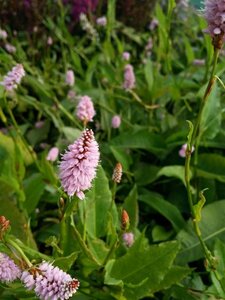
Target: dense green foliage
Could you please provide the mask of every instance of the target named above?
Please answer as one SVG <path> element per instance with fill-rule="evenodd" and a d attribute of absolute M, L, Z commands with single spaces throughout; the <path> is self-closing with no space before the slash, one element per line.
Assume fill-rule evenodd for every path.
<path fill-rule="evenodd" d="M 106 27 L 95 26 L 94 18 L 90 19 L 98 35 L 91 36 L 77 24 L 72 34 L 65 23 L 65 11 L 61 8 L 61 14 L 54 23 L 50 16 L 42 23 L 44 30 L 29 34 L 23 31 L 13 34 L 8 26 L 8 40 L 17 48 L 13 55 L 0 48 L 0 65 L 1 79 L 17 63 L 23 64 L 26 74 L 15 93 L 5 94 L 4 87 L 0 86 L 1 123 L 0 142 L 0 213 L 11 221 L 11 236 L 34 264 L 47 259 L 79 279 L 81 284 L 77 294 L 71 299 L 84 300 L 92 299 L 119 300 L 158 299 L 225 299 L 225 293 L 206 263 L 200 243 L 195 234 L 191 222 L 184 175 L 185 158 L 180 157 L 178 153 L 182 145 L 186 143 L 189 130 L 186 120 L 195 121 L 208 79 L 213 57 L 213 50 L 210 37 L 202 32 L 207 27 L 204 20 L 191 6 L 187 9 L 176 6 L 175 1 L 170 0 L 166 6 L 157 4 L 153 15 L 160 23 L 154 30 L 139 32 L 116 21 L 115 4 L 114 0 L 108 2 Z M 201 212 L 200 227 L 203 239 L 218 260 L 218 274 L 225 287 L 225 200 L 224 115 L 223 92 L 224 53 L 222 49 L 215 74 L 220 77 L 215 84 L 204 109 L 200 125 L 200 143 L 191 167 L 192 178 L 191 185 L 194 202 L 198 201 L 200 191 L 209 188 L 204 193 L 206 202 Z M 83 201 L 76 198 L 69 200 L 60 187 L 57 163 L 46 160 L 48 150 L 55 145 L 63 153 L 68 145 L 80 136 L 84 126 L 75 115 L 78 98 L 83 95 L 91 96 L 97 114 L 87 127 L 93 129 L 100 148 L 101 160 L 93 185 Z M 33 292 L 26 291 L 19 281 L 8 285 L 0 285 L 0 299 L 35 299 Z M 121 58 L 124 51 L 130 52 L 137 84 L 133 90 L 123 90 L 124 67 L 128 63 Z M 128 212 L 130 219 L 129 232 L 134 232 L 135 243 L 129 248 L 124 245 L 120 221 L 122 208 Z M 117 185 L 112 182 L 112 174 L 117 161 L 123 165 L 122 181 Z M 70 88 L 64 83 L 67 69 L 75 70 L 75 85 Z M 121 126 L 116 129 L 111 127 L 111 120 L 114 115 L 121 115 Z M 7 106 L 11 109 L 19 127 L 15 128 Z M 145 47 L 151 37 L 153 45 L 150 54 Z M 10 253 L 1 242 L 0 251 Z M 196 59 L 203 59 L 203 65 L 196 65 Z M 46 43 L 50 35 L 53 41 L 52 46 Z M 34 126 L 38 121 L 44 121 L 43 126 Z M 73 90 L 76 96 L 71 99 L 68 95 Z"/>

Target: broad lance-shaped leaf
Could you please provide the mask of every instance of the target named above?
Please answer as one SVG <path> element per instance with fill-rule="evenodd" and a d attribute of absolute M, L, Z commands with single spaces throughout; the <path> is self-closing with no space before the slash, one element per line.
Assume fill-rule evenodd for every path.
<path fill-rule="evenodd" d="M 135 185 L 126 198 L 124 202 L 124 208 L 128 213 L 130 221 L 130 228 L 132 229 L 136 227 L 138 223 L 138 206 L 137 199 L 138 195 L 137 193 L 137 189 L 136 185 Z"/>
<path fill-rule="evenodd" d="M 216 179 L 222 182 L 225 182 L 225 172 L 224 174 L 225 166 L 225 159 L 222 155 L 211 153 L 213 154 L 203 154 L 199 155 L 198 160 L 197 170 L 197 174 L 198 176 L 207 178 Z"/>
<path fill-rule="evenodd" d="M 144 202 L 153 208 L 162 215 L 170 221 L 174 229 L 178 232 L 179 232 L 181 228 L 183 228 L 186 224 L 180 212 L 177 207 L 168 201 L 165 200 L 160 194 L 152 192 L 145 192 L 145 194 L 144 194 L 139 197 L 141 202 L 142 201 Z"/>
<path fill-rule="evenodd" d="M 210 249 L 217 238 L 225 242 L 225 224 L 224 220 L 225 210 L 225 200 L 221 200 L 212 203 L 203 207 L 202 212 L 202 216 L 201 221 L 199 225 L 203 240 L 204 240 Z M 189 262 L 197 260 L 203 257 L 203 252 L 200 244 L 193 230 L 192 220 L 189 220 L 188 224 L 185 229 L 181 230 L 177 236 L 177 240 L 181 242 L 182 249 L 178 255 L 177 260 L 179 264 L 185 264 Z"/>
<path fill-rule="evenodd" d="M 79 205 L 80 215 L 82 219 L 82 222 L 86 222 L 86 230 L 88 234 L 92 237 L 101 237 L 107 234 L 107 224 L 109 215 L 107 214 L 111 213 L 114 219 L 115 223 L 117 219 L 117 213 L 114 205 L 112 205 L 112 195 L 109 186 L 108 180 L 102 167 L 100 165 L 98 168 L 97 175 L 94 181 L 91 189 L 86 195 L 84 201 L 79 201 Z M 83 217 L 83 216 L 85 216 L 85 221 Z M 113 206 L 111 210 L 111 205 Z"/>
<path fill-rule="evenodd" d="M 108 284 L 124 285 L 125 295 L 129 295 L 128 299 L 140 299 L 146 296 L 151 295 L 154 290 L 158 290 L 160 284 L 171 267 L 179 248 L 177 242 L 169 242 L 154 246 L 148 246 L 145 241 L 142 234 L 125 255 L 115 260 L 109 262 L 110 266 L 106 272 L 105 283 Z"/>

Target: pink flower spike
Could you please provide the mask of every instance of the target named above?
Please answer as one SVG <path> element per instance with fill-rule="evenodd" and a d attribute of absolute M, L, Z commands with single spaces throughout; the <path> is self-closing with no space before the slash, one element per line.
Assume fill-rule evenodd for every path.
<path fill-rule="evenodd" d="M 21 273 L 21 271 L 14 262 L 9 256 L 5 254 L 0 252 L 0 281 L 6 283 L 12 282 L 13 281 L 20 277 Z"/>
<path fill-rule="evenodd" d="M 75 78 L 73 70 L 68 70 L 66 73 L 66 77 L 65 81 L 68 86 L 73 86 L 75 82 Z"/>
<path fill-rule="evenodd" d="M 107 24 L 107 18 L 104 16 L 100 17 L 96 19 L 96 24 L 100 26 L 105 27 Z"/>
<path fill-rule="evenodd" d="M 57 158 L 59 153 L 59 149 L 56 147 L 54 147 L 50 149 L 46 158 L 49 162 L 50 161 L 54 162 Z"/>
<path fill-rule="evenodd" d="M 129 64 L 128 63 L 125 67 L 124 74 L 124 80 L 123 87 L 125 90 L 132 89 L 135 87 L 135 77 L 133 69 L 133 66 Z"/>
<path fill-rule="evenodd" d="M 1 29 L 0 27 L 0 39 L 6 39 L 8 35 L 6 31 Z"/>
<path fill-rule="evenodd" d="M 82 134 L 80 138 L 75 141 L 72 145 L 68 146 L 68 149 L 62 157 L 59 167 L 59 177 L 61 181 L 62 186 L 65 192 L 71 197 L 75 195 L 81 200 L 85 198 L 83 191 L 91 188 L 91 184 L 96 175 L 96 171 L 99 161 L 100 154 L 98 145 L 94 137 L 93 131 L 87 128 Z"/>
<path fill-rule="evenodd" d="M 128 52 L 123 52 L 122 56 L 123 60 L 128 61 L 130 60 L 130 53 Z"/>
<path fill-rule="evenodd" d="M 17 88 L 18 84 L 20 83 L 22 79 L 25 76 L 25 72 L 22 64 L 17 64 L 12 70 L 7 73 L 7 75 L 5 75 L 3 80 L 0 84 L 4 86 L 7 91 L 11 91 Z"/>
<path fill-rule="evenodd" d="M 75 278 L 73 278 L 68 274 L 63 271 L 57 267 L 55 267 L 51 264 L 46 262 L 42 262 L 38 267 L 32 269 L 32 272 L 24 271 L 21 277 L 21 280 L 24 284 L 27 289 L 30 290 L 34 289 L 36 294 L 39 299 L 46 300 L 58 300 L 56 299 L 64 300 L 68 299 L 74 295 L 77 291 L 80 285 L 79 281 Z"/>
<path fill-rule="evenodd" d="M 122 237 L 123 239 L 124 245 L 127 247 L 131 247 L 133 245 L 134 241 L 134 234 L 131 232 L 127 232 L 129 233 L 124 233 Z"/>
<path fill-rule="evenodd" d="M 6 45 L 5 43 L 5 48 L 8 52 L 12 54 L 16 52 L 16 48 L 12 45 L 8 43 Z"/>
<path fill-rule="evenodd" d="M 225 32 L 225 1 L 223 0 L 205 0 L 205 6 L 204 13 L 206 20 L 208 24 L 208 31 L 213 38 L 214 38 L 219 35 L 220 35 L 224 36 Z"/>
<path fill-rule="evenodd" d="M 91 121 L 93 121 L 93 117 L 94 117 L 96 113 L 94 109 L 93 103 L 90 97 L 88 96 L 82 96 L 80 100 L 77 107 L 76 114 L 78 118 L 86 124 Z"/>
<path fill-rule="evenodd" d="M 114 115 L 111 122 L 112 128 L 119 128 L 121 124 L 121 117 L 118 115 Z"/>

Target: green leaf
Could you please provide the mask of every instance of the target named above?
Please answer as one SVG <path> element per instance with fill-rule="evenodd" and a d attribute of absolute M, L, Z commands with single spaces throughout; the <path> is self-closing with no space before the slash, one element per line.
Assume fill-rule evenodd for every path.
<path fill-rule="evenodd" d="M 147 150 L 155 154 L 159 154 L 159 155 L 165 152 L 166 146 L 164 139 L 161 136 L 154 133 L 150 132 L 147 130 L 143 130 L 133 131 L 132 129 L 132 131 L 120 134 L 120 135 L 110 141 L 112 146 L 116 146 L 121 148 L 136 149 L 142 149 Z"/>
<path fill-rule="evenodd" d="M 23 185 L 24 183 L 24 187 L 26 199 L 24 205 L 26 208 L 28 213 L 31 213 L 36 207 L 43 193 L 45 188 L 45 184 L 43 181 L 42 175 L 39 173 L 34 173 L 28 178 L 24 180 Z"/>
<path fill-rule="evenodd" d="M 100 165 L 98 168 L 97 175 L 94 181 L 91 189 L 86 195 L 86 199 L 78 204 L 81 212 L 81 216 L 83 215 L 82 211 L 85 212 L 86 229 L 88 233 L 91 237 L 99 237 L 104 236 L 107 232 L 107 228 L 108 214 L 111 206 L 112 198 L 111 192 L 109 186 L 108 180 L 102 167 Z"/>
<path fill-rule="evenodd" d="M 24 215 L 8 197 L 5 200 L 4 195 L 1 195 L 0 200 L 0 215 L 2 215 L 6 217 L 10 222 L 11 226 L 11 233 L 16 237 L 22 241 L 27 245 L 33 248 L 34 249 L 36 249 L 36 244 L 33 237 L 32 233 L 28 225 L 28 219 L 27 221 Z"/>
<path fill-rule="evenodd" d="M 216 85 L 215 83 L 212 90 L 213 91 L 211 91 L 203 110 L 200 125 L 200 133 L 202 137 L 202 139 L 213 139 L 219 132 L 221 128 L 222 116 L 222 111 L 221 107 L 219 90 Z M 204 91 L 206 88 L 206 86 L 204 86 Z"/>
<path fill-rule="evenodd" d="M 71 127 L 63 127 L 62 130 L 66 137 L 69 143 L 73 143 L 76 139 L 80 137 L 81 133 L 81 131 L 79 129 Z"/>
<path fill-rule="evenodd" d="M 157 172 L 157 177 L 164 176 L 170 177 L 174 177 L 179 179 L 184 183 L 182 184 L 186 185 L 185 180 L 185 176 L 184 178 L 185 171 L 184 166 L 174 165 L 170 166 L 166 166 L 160 169 L 158 173 Z"/>
<path fill-rule="evenodd" d="M 124 208 L 128 213 L 130 220 L 130 229 L 133 230 L 136 226 L 137 228 L 138 222 L 138 206 L 137 199 L 138 195 L 137 193 L 137 189 L 136 184 L 132 189 L 129 194 L 126 198 L 123 206 Z"/>
<path fill-rule="evenodd" d="M 157 288 L 158 289 L 153 291 L 155 292 L 166 289 L 175 284 L 179 282 L 184 278 L 190 273 L 191 273 L 191 269 L 189 268 L 182 267 L 178 266 L 172 266 L 168 272 L 166 274 L 163 280 L 162 280 Z"/>
<path fill-rule="evenodd" d="M 183 228 L 186 224 L 180 212 L 177 208 L 177 207 L 172 204 L 164 199 L 163 198 L 160 194 L 152 192 L 146 192 L 146 193 L 140 196 L 139 199 L 149 205 L 171 222 L 172 225 L 174 229 L 178 232 L 179 232 L 181 228 Z"/>
<path fill-rule="evenodd" d="M 54 260 L 54 265 L 58 266 L 61 269 L 66 272 L 71 269 L 72 266 L 76 260 L 78 256 L 79 252 L 80 251 L 76 251 L 74 252 L 69 255 L 65 257 L 59 257 Z"/>
<path fill-rule="evenodd" d="M 212 179 L 216 179 L 222 182 L 225 182 L 225 176 L 224 172 L 225 166 L 225 158 L 218 154 L 212 154 L 214 153 L 210 154 L 203 154 L 199 155 L 198 159 L 197 170 L 197 174 L 198 176 Z"/>
<path fill-rule="evenodd" d="M 135 180 L 138 185 L 145 185 L 155 181 L 157 178 L 157 174 L 160 168 L 157 166 L 145 163 L 142 163 L 138 161 L 137 167 L 135 169 L 134 174 Z"/>
<path fill-rule="evenodd" d="M 115 146 L 110 146 L 110 150 L 111 150 L 116 160 L 121 163 L 124 171 L 126 171 L 128 170 L 131 163 L 132 163 L 132 159 L 130 155 L 129 155 L 124 151 L 125 150 Z"/>
<path fill-rule="evenodd" d="M 199 193 L 200 200 L 193 206 L 194 214 L 196 222 L 200 222 L 201 220 L 201 215 L 202 209 L 206 201 L 206 200 L 203 194 L 204 190 Z"/>
<path fill-rule="evenodd" d="M 160 284 L 171 267 L 173 261 L 178 251 L 178 244 L 174 242 L 165 243 L 155 246 L 146 246 L 143 242 L 143 236 L 141 236 L 134 244 L 125 255 L 108 263 L 111 264 L 111 268 L 107 269 L 106 276 L 110 276 L 111 282 L 104 282 L 112 285 L 112 277 L 117 285 L 123 283 L 125 292 L 126 299 L 140 299 L 143 297 L 151 295 L 153 291 L 160 289 Z"/>
<path fill-rule="evenodd" d="M 202 238 L 209 247 L 213 247 L 212 246 L 216 238 L 220 239 L 221 241 L 225 241 L 225 225 L 224 221 L 225 209 L 225 200 L 220 200 L 205 206 L 202 210 L 202 218 L 199 224 L 200 230 L 202 234 Z M 192 220 L 189 220 L 188 224 L 185 229 L 183 229 L 179 232 L 177 236 L 177 240 L 181 242 L 182 248 L 178 256 L 178 262 L 183 264 L 200 259 L 204 256 L 201 246 L 193 230 Z"/>
<path fill-rule="evenodd" d="M 146 82 L 147 82 L 149 91 L 152 91 L 153 84 L 154 80 L 153 73 L 153 66 L 152 61 L 148 59 L 145 65 L 144 70 Z"/>
<path fill-rule="evenodd" d="M 102 264 L 104 261 L 109 251 L 105 244 L 102 240 L 94 238 L 92 238 L 89 236 L 87 236 L 88 246 L 89 250 L 91 251 L 93 255 L 100 264 Z"/>

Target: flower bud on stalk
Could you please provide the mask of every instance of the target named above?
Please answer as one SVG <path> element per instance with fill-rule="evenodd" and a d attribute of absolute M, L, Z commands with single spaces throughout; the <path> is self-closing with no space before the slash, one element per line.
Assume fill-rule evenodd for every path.
<path fill-rule="evenodd" d="M 5 218 L 4 216 L 0 216 L 0 241 L 3 237 L 3 236 L 8 229 L 9 229 L 10 225 L 10 221 Z"/>
<path fill-rule="evenodd" d="M 125 231 L 129 229 L 130 223 L 130 221 L 129 216 L 126 210 L 124 209 L 122 210 L 121 219 L 121 226 L 122 230 L 126 230 Z"/>
<path fill-rule="evenodd" d="M 115 167 L 113 172 L 112 179 L 115 183 L 119 183 L 121 182 L 122 174 L 122 167 L 121 163 L 117 163 Z"/>

